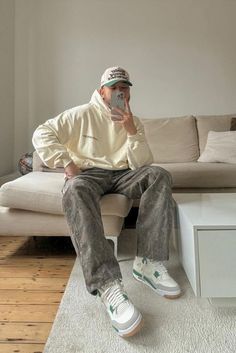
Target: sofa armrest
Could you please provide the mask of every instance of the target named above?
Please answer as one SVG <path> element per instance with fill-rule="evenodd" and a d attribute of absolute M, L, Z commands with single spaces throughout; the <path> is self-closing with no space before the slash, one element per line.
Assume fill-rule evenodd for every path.
<path fill-rule="evenodd" d="M 51 168 L 47 167 L 40 158 L 37 152 L 38 151 L 34 151 L 33 156 L 33 171 L 50 172 L 56 172 L 63 173 L 64 172 L 64 168 L 63 167 Z"/>

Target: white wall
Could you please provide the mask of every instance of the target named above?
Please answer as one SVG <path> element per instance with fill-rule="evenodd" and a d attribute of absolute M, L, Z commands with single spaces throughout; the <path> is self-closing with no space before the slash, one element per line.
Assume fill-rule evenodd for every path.
<path fill-rule="evenodd" d="M 1 110 L 0 121 L 0 177 L 3 175 L 10 174 L 13 169 L 14 132 L 14 0 L 0 0 L 0 106 Z"/>
<path fill-rule="evenodd" d="M 134 86 L 132 90 L 132 110 L 137 115 L 143 117 L 173 116 L 187 114 L 219 114 L 236 112 L 236 28 L 235 24 L 236 10 L 236 0 L 85 0 L 16 0 L 15 41 L 16 60 L 15 65 L 16 74 L 15 91 L 15 160 L 22 153 L 32 149 L 31 142 L 32 133 L 38 125 L 66 108 L 88 102 L 93 91 L 99 84 L 101 74 L 107 66 L 123 65 L 130 73 Z"/>

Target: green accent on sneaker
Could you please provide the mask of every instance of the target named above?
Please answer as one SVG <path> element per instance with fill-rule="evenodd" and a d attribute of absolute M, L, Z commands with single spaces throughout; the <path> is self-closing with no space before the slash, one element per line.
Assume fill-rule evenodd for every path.
<path fill-rule="evenodd" d="M 156 288 L 149 278 L 145 276 L 142 278 L 147 282 L 155 289 L 156 289 Z"/>
<path fill-rule="evenodd" d="M 112 325 L 112 326 L 116 332 L 120 332 L 119 331 L 116 327 Z"/>
<path fill-rule="evenodd" d="M 142 275 L 134 269 L 133 268 L 133 273 L 139 277 L 142 278 Z"/>
<path fill-rule="evenodd" d="M 128 300 L 128 296 L 124 294 L 123 295 L 124 299 L 127 300 Z"/>
<path fill-rule="evenodd" d="M 154 274 L 154 275 L 157 279 L 160 275 L 158 271 L 155 271 Z"/>
<path fill-rule="evenodd" d="M 114 311 L 113 307 L 112 308 L 111 304 L 109 308 L 112 314 Z"/>
<path fill-rule="evenodd" d="M 146 257 L 143 257 L 142 262 L 143 264 L 147 264 L 147 262 L 148 262 Z"/>

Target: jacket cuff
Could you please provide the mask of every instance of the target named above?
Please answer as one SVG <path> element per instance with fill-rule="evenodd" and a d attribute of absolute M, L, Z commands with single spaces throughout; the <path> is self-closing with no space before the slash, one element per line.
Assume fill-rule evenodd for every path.
<path fill-rule="evenodd" d="M 131 135 L 127 134 L 128 142 L 142 141 L 143 139 L 142 132 L 138 132 L 134 135 Z"/>
<path fill-rule="evenodd" d="M 64 168 L 66 168 L 72 161 L 72 159 L 66 158 L 68 159 L 63 159 L 62 162 Z"/>

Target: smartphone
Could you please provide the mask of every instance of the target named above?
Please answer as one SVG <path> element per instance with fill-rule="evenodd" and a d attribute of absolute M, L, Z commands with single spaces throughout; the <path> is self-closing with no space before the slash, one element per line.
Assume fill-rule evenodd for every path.
<path fill-rule="evenodd" d="M 112 92 L 111 99 L 111 104 L 110 102 L 111 108 L 111 119 L 114 120 L 121 120 L 121 114 L 114 109 L 114 108 L 118 108 L 124 111 L 125 109 L 125 99 L 124 92 L 120 92 L 119 90 L 115 90 Z"/>

